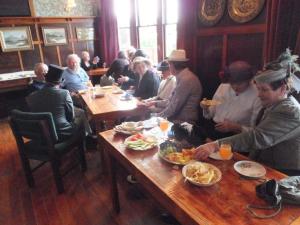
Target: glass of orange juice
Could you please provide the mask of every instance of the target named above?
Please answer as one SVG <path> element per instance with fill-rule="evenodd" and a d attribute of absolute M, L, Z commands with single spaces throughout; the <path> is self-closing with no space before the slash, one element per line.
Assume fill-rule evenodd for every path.
<path fill-rule="evenodd" d="M 221 143 L 219 150 L 219 154 L 221 158 L 225 160 L 229 160 L 231 158 L 232 154 L 232 148 L 230 143 Z"/>
<path fill-rule="evenodd" d="M 164 135 L 166 139 L 166 132 L 168 129 L 169 125 L 169 121 L 165 119 L 161 119 L 163 120 L 160 120 L 159 126 L 161 130 L 164 134 Z"/>

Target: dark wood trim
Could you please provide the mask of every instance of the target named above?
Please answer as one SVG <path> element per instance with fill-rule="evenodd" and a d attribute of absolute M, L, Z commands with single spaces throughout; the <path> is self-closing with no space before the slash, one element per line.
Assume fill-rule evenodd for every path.
<path fill-rule="evenodd" d="M 228 45 L 228 35 L 226 34 L 224 35 L 223 36 L 223 41 L 222 56 L 222 68 L 224 68 L 225 67 L 227 63 L 227 59 Z"/>
<path fill-rule="evenodd" d="M 259 24 L 257 25 L 250 25 L 225 27 L 212 28 L 208 28 L 202 29 L 197 32 L 197 36 L 209 36 L 216 35 L 233 34 L 237 34 L 256 33 L 265 33 L 267 29 L 267 28 L 265 24 Z"/>
<path fill-rule="evenodd" d="M 20 65 L 22 71 L 24 71 L 24 67 L 22 59 L 21 53 L 22 52 L 18 51 L 18 57 Z"/>
<path fill-rule="evenodd" d="M 33 17 L 37 16 L 35 14 L 35 10 L 33 0 L 28 0 L 29 4 L 30 12 L 31 16 Z"/>
<path fill-rule="evenodd" d="M 59 65 L 62 66 L 62 62 L 60 54 L 60 50 L 59 46 L 56 46 L 56 50 L 58 58 Z"/>

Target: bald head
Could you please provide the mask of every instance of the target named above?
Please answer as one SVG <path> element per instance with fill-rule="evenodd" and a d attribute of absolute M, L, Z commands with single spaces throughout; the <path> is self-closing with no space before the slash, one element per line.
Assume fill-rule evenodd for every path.
<path fill-rule="evenodd" d="M 43 80 L 41 81 L 45 80 L 45 75 L 47 74 L 48 70 L 48 66 L 46 64 L 42 63 L 37 63 L 36 65 L 35 63 L 34 70 L 36 77 L 37 80 Z"/>

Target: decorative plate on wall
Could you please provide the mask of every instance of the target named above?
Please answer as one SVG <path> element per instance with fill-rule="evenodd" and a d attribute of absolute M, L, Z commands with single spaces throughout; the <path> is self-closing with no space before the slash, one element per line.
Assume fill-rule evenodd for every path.
<path fill-rule="evenodd" d="M 207 26 L 212 26 L 214 25 L 220 20 L 223 15 L 225 8 L 225 0 L 200 0 L 199 6 L 199 10 L 198 15 L 201 22 L 203 24 Z"/>
<path fill-rule="evenodd" d="M 261 11 L 264 5 L 265 1 L 266 0 L 228 0 L 228 11 L 231 18 L 235 21 L 239 23 L 244 23 L 249 21 L 255 18 Z"/>

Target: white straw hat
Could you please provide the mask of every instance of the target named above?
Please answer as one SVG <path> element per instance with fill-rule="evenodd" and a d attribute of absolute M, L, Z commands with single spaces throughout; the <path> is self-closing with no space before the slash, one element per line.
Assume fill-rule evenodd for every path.
<path fill-rule="evenodd" d="M 167 59 L 169 61 L 179 62 L 183 62 L 190 61 L 188 60 L 190 59 L 186 58 L 186 54 L 185 50 L 181 49 L 176 49 L 178 50 L 173 50 L 170 55 Z"/>

